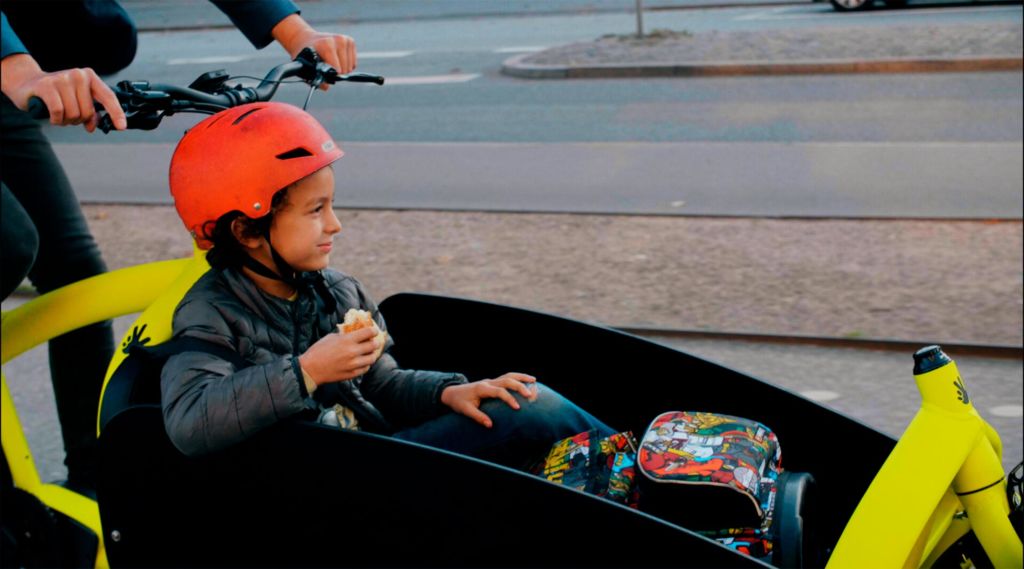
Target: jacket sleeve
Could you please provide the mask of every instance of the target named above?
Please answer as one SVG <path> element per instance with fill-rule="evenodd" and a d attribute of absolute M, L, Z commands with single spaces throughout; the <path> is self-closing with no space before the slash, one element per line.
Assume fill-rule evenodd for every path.
<path fill-rule="evenodd" d="M 443 414 L 449 409 L 440 402 L 441 390 L 450 385 L 467 383 L 466 377 L 460 373 L 402 369 L 389 351 L 394 345 L 394 341 L 389 334 L 382 355 L 362 378 L 359 389 L 369 401 L 379 408 L 393 425 L 400 427 L 415 425 Z M 368 296 L 360 284 L 356 282 L 361 305 L 372 314 L 379 328 L 386 332 L 386 324 L 375 303 Z"/>
<path fill-rule="evenodd" d="M 0 10 L 0 59 L 19 53 L 28 53 L 28 51 L 10 25 L 6 15 Z"/>
<path fill-rule="evenodd" d="M 210 0 L 218 9 L 228 16 L 232 22 L 258 50 L 272 43 L 273 39 L 271 32 L 274 26 L 286 17 L 292 14 L 300 13 L 299 8 L 290 0 Z"/>
<path fill-rule="evenodd" d="M 165 429 L 172 443 L 185 455 L 194 456 L 210 453 L 240 441 L 284 418 L 316 405 L 300 389 L 301 380 L 296 375 L 297 366 L 293 356 L 283 356 L 268 362 L 236 370 L 234 364 L 210 353 L 190 351 L 172 355 L 166 362 L 161 373 L 161 398 Z M 237 350 L 226 324 L 211 306 L 203 312 L 203 325 L 183 329 L 177 334 L 194 337 Z M 178 321 L 185 320 L 203 308 L 190 304 L 182 304 L 175 316 L 175 330 L 178 331 Z"/>

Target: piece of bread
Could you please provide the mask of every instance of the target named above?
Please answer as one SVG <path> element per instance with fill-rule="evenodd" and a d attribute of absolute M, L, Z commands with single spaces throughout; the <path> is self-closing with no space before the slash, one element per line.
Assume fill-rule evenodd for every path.
<path fill-rule="evenodd" d="M 378 331 L 375 337 L 381 343 L 374 355 L 375 359 L 379 358 L 382 353 L 387 337 L 386 333 L 380 330 L 372 316 L 368 311 L 352 308 L 347 311 L 343 322 L 337 326 L 342 333 L 349 333 L 359 329 L 372 327 Z"/>

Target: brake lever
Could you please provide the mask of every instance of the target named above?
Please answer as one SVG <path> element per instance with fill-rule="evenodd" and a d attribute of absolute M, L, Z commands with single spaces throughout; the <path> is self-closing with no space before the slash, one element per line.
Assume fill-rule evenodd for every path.
<path fill-rule="evenodd" d="M 151 110 L 149 111 L 137 111 L 126 113 L 127 130 L 153 130 L 158 127 L 163 118 L 163 113 Z M 105 134 L 115 129 L 109 114 L 105 113 L 99 122 L 98 126 Z"/>
<path fill-rule="evenodd" d="M 114 89 L 126 118 L 126 130 L 154 130 L 160 123 L 167 106 L 173 101 L 171 95 L 162 91 L 150 91 L 150 81 L 130 81 L 126 80 L 118 83 Z M 104 112 L 98 126 L 102 129 L 104 133 L 108 133 L 115 128 L 108 112 Z"/>
<path fill-rule="evenodd" d="M 303 72 L 299 73 L 300 77 L 310 83 L 314 88 L 319 87 L 321 83 L 334 84 L 339 81 L 345 81 L 361 83 L 374 83 L 378 85 L 383 85 L 385 80 L 383 77 L 364 73 L 354 73 L 346 75 L 341 75 L 332 67 L 324 62 L 315 51 L 307 46 L 296 56 L 295 61 L 300 61 L 304 66 Z"/>

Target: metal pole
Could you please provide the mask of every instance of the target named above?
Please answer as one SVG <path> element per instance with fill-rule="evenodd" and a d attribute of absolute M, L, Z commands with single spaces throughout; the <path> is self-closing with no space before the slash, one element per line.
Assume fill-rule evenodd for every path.
<path fill-rule="evenodd" d="M 637 29 L 637 37 L 642 38 L 644 34 L 643 29 L 643 18 L 642 14 L 643 10 L 643 0 L 636 0 L 636 7 Z"/>

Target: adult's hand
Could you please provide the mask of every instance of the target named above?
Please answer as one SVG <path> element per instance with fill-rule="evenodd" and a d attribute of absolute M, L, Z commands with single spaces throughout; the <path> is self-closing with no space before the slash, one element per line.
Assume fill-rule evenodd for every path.
<path fill-rule="evenodd" d="M 306 46 L 316 51 L 322 60 L 342 74 L 349 74 L 357 67 L 357 58 L 355 41 L 351 37 L 344 35 L 319 32 L 313 28 L 297 14 L 292 14 L 281 21 L 272 30 L 272 36 L 289 54 L 294 59 Z M 320 87 L 326 90 L 329 86 L 325 84 Z"/>
<path fill-rule="evenodd" d="M 91 68 L 75 68 L 45 73 L 29 54 L 19 53 L 4 58 L 0 64 L 0 70 L 3 93 L 21 110 L 27 110 L 31 97 L 39 97 L 46 105 L 50 114 L 50 122 L 55 125 L 83 125 L 89 133 L 95 130 L 99 120 L 94 101 L 98 101 L 109 113 L 116 129 L 123 130 L 127 127 L 126 118 L 116 96 Z"/>

